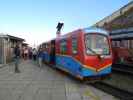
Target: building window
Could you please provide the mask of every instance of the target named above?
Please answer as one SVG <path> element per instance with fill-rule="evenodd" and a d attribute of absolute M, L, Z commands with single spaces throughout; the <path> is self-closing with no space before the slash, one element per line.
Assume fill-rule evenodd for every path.
<path fill-rule="evenodd" d="M 76 40 L 76 38 L 72 38 L 72 52 L 73 54 L 77 54 L 78 50 L 77 38 Z"/>
<path fill-rule="evenodd" d="M 66 54 L 67 50 L 67 44 L 66 40 L 61 40 L 60 46 L 60 50 L 61 54 Z"/>
<path fill-rule="evenodd" d="M 116 42 L 114 41 L 112 41 L 112 46 L 115 47 L 116 47 Z"/>

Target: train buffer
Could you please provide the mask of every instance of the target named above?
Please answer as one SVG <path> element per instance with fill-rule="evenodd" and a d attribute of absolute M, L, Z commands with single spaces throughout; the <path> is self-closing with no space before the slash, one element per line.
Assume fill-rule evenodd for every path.
<path fill-rule="evenodd" d="M 59 71 L 49 67 L 50 66 L 43 65 L 42 69 L 41 67 L 40 69 L 35 62 L 27 60 L 28 61 L 22 61 L 19 67 L 21 72 L 22 73 L 14 73 L 14 66 L 13 64 L 9 66 L 8 65 L 0 68 L 0 100 L 115 100 L 113 99 L 117 100 L 118 99 L 109 94 L 103 92 L 93 87 L 82 83 L 66 75 L 59 73 Z"/>

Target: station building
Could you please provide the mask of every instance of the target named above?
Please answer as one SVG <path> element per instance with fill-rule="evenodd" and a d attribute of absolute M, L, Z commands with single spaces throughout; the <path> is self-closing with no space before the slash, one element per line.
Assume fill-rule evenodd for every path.
<path fill-rule="evenodd" d="M 24 40 L 24 39 L 17 37 L 9 35 L 6 35 L 2 33 L 0 33 L 0 64 L 6 64 L 11 62 L 13 57 L 13 49 L 17 43 L 18 44 L 20 45 L 20 48 L 22 48 L 22 44 Z"/>
<path fill-rule="evenodd" d="M 112 44 L 115 48 L 115 46 L 120 47 L 124 47 L 129 49 L 133 51 L 133 1 L 132 1 L 126 5 L 113 13 L 110 15 L 101 20 L 94 25 L 94 26 L 99 27 L 101 27 L 107 29 L 110 33 L 110 35 L 112 40 Z"/>

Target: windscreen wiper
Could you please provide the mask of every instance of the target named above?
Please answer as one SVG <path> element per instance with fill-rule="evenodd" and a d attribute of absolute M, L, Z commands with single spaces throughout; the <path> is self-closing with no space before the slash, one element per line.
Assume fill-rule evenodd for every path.
<path fill-rule="evenodd" d="M 100 54 L 98 54 L 93 50 L 92 49 L 87 47 L 88 50 L 89 48 L 89 52 L 90 51 L 94 54 L 100 59 L 101 59 L 101 58 Z"/>
<path fill-rule="evenodd" d="M 93 54 L 98 55 L 95 51 L 88 47 L 86 48 L 90 50 L 88 51 L 91 51 Z"/>

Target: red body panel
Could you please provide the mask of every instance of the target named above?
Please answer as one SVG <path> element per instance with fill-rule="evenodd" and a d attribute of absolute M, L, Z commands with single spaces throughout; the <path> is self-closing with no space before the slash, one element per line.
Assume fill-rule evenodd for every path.
<path fill-rule="evenodd" d="M 85 43 L 84 34 L 85 34 L 82 30 L 79 30 L 72 32 L 63 36 L 64 37 L 60 36 L 60 37 L 56 39 L 56 54 L 61 54 L 60 51 L 60 40 L 65 39 L 67 40 L 67 53 L 64 55 L 71 56 L 79 62 L 83 64 L 81 65 L 84 65 L 89 68 L 91 67 L 92 68 L 96 70 L 99 70 L 106 67 L 107 65 L 107 67 L 112 64 L 112 53 L 109 36 L 108 38 L 110 51 L 110 55 L 104 57 L 100 59 L 96 56 L 91 56 L 86 54 L 85 49 Z M 72 37 L 77 37 L 78 41 L 78 53 L 75 55 L 72 54 Z"/>
<path fill-rule="evenodd" d="M 83 34 L 81 30 L 77 30 L 79 31 L 75 31 L 66 35 L 67 36 L 63 36 L 63 38 L 57 38 L 56 41 L 56 54 L 61 54 L 60 49 L 60 40 L 65 39 L 66 39 L 67 43 L 67 53 L 64 55 L 71 56 L 75 59 L 82 63 L 84 62 L 84 55 L 83 44 L 82 37 L 83 39 Z M 76 54 L 72 54 L 72 37 L 76 37 L 78 40 L 78 53 Z"/>
<path fill-rule="evenodd" d="M 92 67 L 96 70 L 98 70 L 107 66 L 108 65 L 112 64 L 112 60 L 111 56 L 109 56 L 105 58 L 101 58 L 101 59 L 96 56 L 85 56 L 85 65 Z"/>

